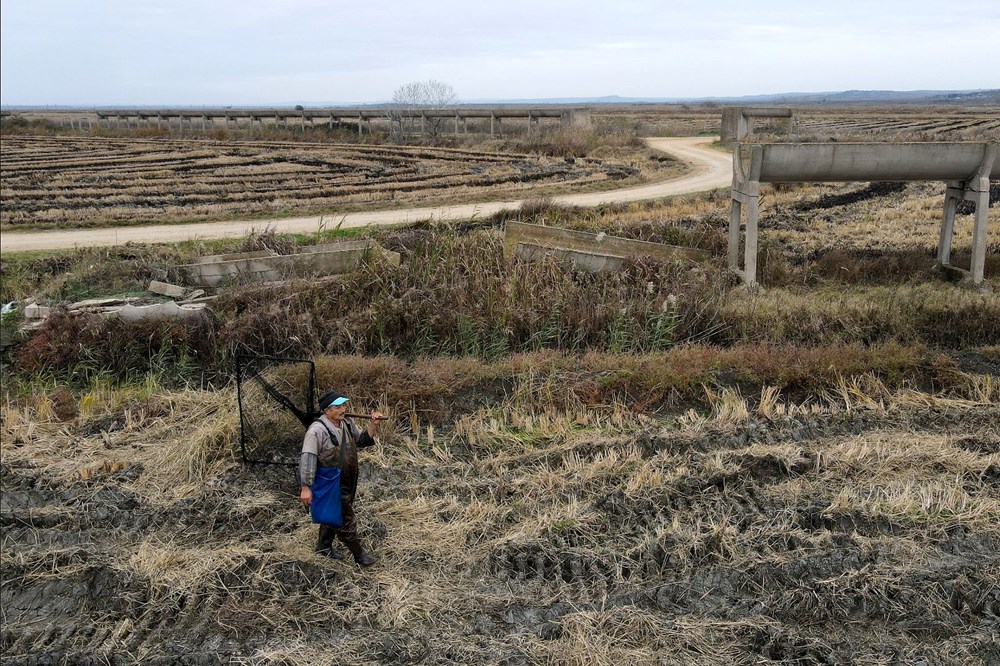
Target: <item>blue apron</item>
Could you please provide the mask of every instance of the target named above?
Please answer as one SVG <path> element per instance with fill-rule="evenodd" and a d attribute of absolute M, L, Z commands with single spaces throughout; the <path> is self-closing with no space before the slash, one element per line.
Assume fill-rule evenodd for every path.
<path fill-rule="evenodd" d="M 341 496 L 341 479 L 345 453 L 345 443 L 338 440 L 323 421 L 319 421 L 329 435 L 332 443 L 339 443 L 339 467 L 317 467 L 315 480 L 312 487 L 312 498 L 310 506 L 312 521 L 322 525 L 327 525 L 339 528 L 343 526 L 343 512 Z"/>

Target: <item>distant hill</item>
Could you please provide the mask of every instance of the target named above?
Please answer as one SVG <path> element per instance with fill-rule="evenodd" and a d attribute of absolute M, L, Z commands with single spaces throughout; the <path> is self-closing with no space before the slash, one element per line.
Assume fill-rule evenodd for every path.
<path fill-rule="evenodd" d="M 459 106 L 544 105 L 577 106 L 654 104 L 717 104 L 740 105 L 766 104 L 795 105 L 843 105 L 932 104 L 981 106 L 988 105 L 1000 105 L 1000 89 L 983 89 L 979 90 L 928 90 L 906 91 L 878 90 L 854 90 L 835 92 L 795 92 L 742 96 L 718 97 L 630 97 L 614 95 L 586 97 L 528 98 L 497 99 L 489 98 L 460 100 Z M 204 105 L 179 105 L 175 104 L 147 105 L 122 105 L 2 105 L 5 111 L 37 110 L 62 111 L 109 108 L 154 109 L 158 108 L 187 109 L 209 108 Z M 289 108 L 299 105 L 309 108 L 323 107 L 344 108 L 382 108 L 388 105 L 388 101 L 358 103 L 360 102 L 302 101 L 286 102 L 246 105 L 230 105 L 232 109 L 251 108 Z M 222 105 L 211 105 L 212 109 Z"/>
<path fill-rule="evenodd" d="M 958 90 L 952 91 L 930 90 L 910 91 L 860 90 L 808 93 L 799 92 L 727 97 L 631 97 L 615 96 L 493 100 L 470 100 L 462 102 L 469 104 L 548 104 L 571 105 L 632 104 L 697 104 L 712 103 L 735 104 L 786 104 L 790 105 L 831 104 L 857 105 L 862 104 L 954 104 L 985 105 L 1000 104 L 1000 89 L 983 90 Z"/>
<path fill-rule="evenodd" d="M 796 104 L 963 104 L 986 105 L 1000 103 L 1000 88 L 991 90 L 959 91 L 870 91 L 856 90 L 827 93 L 789 93 L 738 98 L 731 98 L 724 101 L 749 102 L 762 102 Z"/>

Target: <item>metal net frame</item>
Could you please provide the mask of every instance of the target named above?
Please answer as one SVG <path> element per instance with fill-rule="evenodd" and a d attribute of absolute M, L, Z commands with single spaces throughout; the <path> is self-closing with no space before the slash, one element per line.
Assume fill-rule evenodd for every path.
<path fill-rule="evenodd" d="M 315 399 L 315 364 L 313 360 L 237 354 L 235 360 L 239 409 L 241 457 L 244 463 L 295 466 L 299 463 L 304 432 L 318 415 Z"/>

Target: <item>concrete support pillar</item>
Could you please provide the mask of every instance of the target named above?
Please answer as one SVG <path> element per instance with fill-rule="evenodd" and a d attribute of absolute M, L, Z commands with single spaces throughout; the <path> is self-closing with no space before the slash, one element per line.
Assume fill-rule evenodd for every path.
<path fill-rule="evenodd" d="M 973 286 L 980 286 L 984 280 L 985 260 L 987 241 L 987 228 L 989 205 L 989 178 L 981 178 L 977 188 L 972 197 L 976 205 L 972 244 L 972 253 L 970 270 Z"/>
<path fill-rule="evenodd" d="M 495 115 L 491 110 L 490 117 L 490 135 L 492 138 L 495 134 Z"/>
<path fill-rule="evenodd" d="M 739 200 L 734 198 L 731 203 L 731 209 L 729 231 L 728 254 L 728 267 L 732 270 L 739 271 L 739 259 L 740 229 L 742 213 L 742 205 Z"/>
<path fill-rule="evenodd" d="M 569 124 L 573 127 L 591 127 L 592 123 L 591 116 L 591 112 L 589 108 L 578 108 L 569 110 L 568 115 Z"/>
<path fill-rule="evenodd" d="M 945 197 L 943 219 L 940 233 L 937 259 L 939 266 L 950 266 L 950 258 L 952 247 L 955 217 L 958 202 L 962 199 L 962 190 L 957 184 L 949 183 L 947 188 Z"/>
<path fill-rule="evenodd" d="M 741 111 L 739 107 L 727 107 L 723 109 L 720 134 L 722 142 L 733 142 L 738 140 L 739 116 L 741 115 Z"/>
<path fill-rule="evenodd" d="M 460 118 L 458 114 L 456 114 L 455 119 L 454 134 L 457 136 L 459 133 L 459 124 Z"/>
<path fill-rule="evenodd" d="M 729 268 L 740 275 L 747 287 L 754 288 L 758 287 L 756 274 L 758 257 L 758 225 L 760 186 L 758 182 L 752 181 L 742 185 L 741 189 L 733 188 L 732 193 L 727 259 Z M 740 222 L 744 206 L 746 213 L 746 230 L 744 248 L 744 257 L 742 271 L 739 265 Z"/>
<path fill-rule="evenodd" d="M 754 288 L 758 287 L 757 280 L 758 238 L 758 228 L 759 196 L 752 196 L 747 203 L 746 232 L 744 259 L 744 281 L 748 287 Z"/>

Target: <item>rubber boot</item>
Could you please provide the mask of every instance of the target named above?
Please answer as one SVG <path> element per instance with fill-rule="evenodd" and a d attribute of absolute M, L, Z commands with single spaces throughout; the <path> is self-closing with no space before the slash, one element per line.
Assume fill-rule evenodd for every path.
<path fill-rule="evenodd" d="M 354 557 L 355 561 L 360 567 L 365 568 L 369 567 L 375 564 L 380 560 L 376 557 L 364 552 L 362 552 Z"/>
<path fill-rule="evenodd" d="M 343 554 L 333 546 L 333 539 L 336 533 L 336 528 L 326 525 L 320 525 L 319 530 L 319 534 L 315 550 L 317 554 L 337 560 L 343 560 Z"/>
<path fill-rule="evenodd" d="M 364 568 L 371 566 L 378 562 L 378 558 L 371 555 L 365 552 L 359 541 L 355 538 L 345 543 L 352 554 L 356 563 L 360 566 Z"/>

